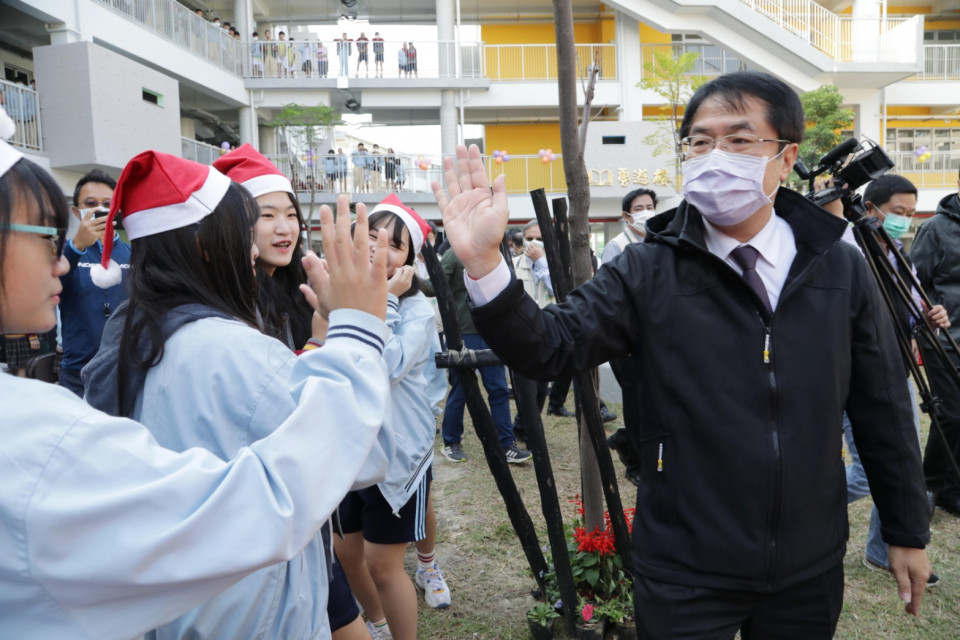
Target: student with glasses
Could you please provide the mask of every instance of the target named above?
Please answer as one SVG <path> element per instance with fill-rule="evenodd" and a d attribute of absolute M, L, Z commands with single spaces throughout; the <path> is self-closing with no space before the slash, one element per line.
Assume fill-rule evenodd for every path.
<path fill-rule="evenodd" d="M 296 407 L 290 415 L 275 415 L 277 430 L 223 459 L 199 447 L 179 454 L 160 446 L 140 423 L 100 413 L 65 389 L 41 382 L 0 375 L 0 518 L 5 524 L 0 535 L 0 638 L 89 638 L 116 639 L 137 637 L 210 599 L 256 570 L 293 558 L 313 539 L 361 472 L 375 482 L 389 455 L 380 440 L 389 387 L 381 363 L 381 346 L 386 337 L 386 237 L 381 239 L 371 264 L 368 246 L 350 243 L 350 216 L 339 216 L 336 226 L 327 208 L 320 217 L 334 231 L 324 242 L 329 275 L 315 258 L 308 267 L 313 285 L 333 309 L 326 345 L 299 358 L 287 384 Z M 51 176 L 0 139 L 0 332 L 42 332 L 51 329 L 68 263 L 62 256 L 69 213 L 61 190 Z M 358 211 L 358 232 L 367 237 L 366 216 Z M 0 136 L 5 132 L 0 111 Z"/>

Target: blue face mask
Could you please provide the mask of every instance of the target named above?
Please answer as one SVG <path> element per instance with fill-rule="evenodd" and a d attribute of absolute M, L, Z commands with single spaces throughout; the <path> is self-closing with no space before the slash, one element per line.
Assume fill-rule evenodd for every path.
<path fill-rule="evenodd" d="M 883 223 L 883 227 L 891 238 L 895 239 L 899 239 L 909 230 L 911 222 L 911 218 L 903 215 L 891 213 L 885 213 L 885 218 Z"/>

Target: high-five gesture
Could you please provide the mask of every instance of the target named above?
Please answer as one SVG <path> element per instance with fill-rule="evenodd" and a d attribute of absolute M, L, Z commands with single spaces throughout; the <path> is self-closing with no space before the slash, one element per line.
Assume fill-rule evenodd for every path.
<path fill-rule="evenodd" d="M 460 144 L 456 151 L 456 165 L 450 157 L 443 160 L 447 191 L 436 181 L 431 184 L 442 216 L 447 237 L 453 250 L 464 266 L 469 276 L 479 278 L 488 274 L 498 265 L 501 258 L 499 249 L 509 216 L 504 175 L 500 175 L 494 180 L 492 191 L 488 182 L 480 152 L 475 144 L 468 149 Z"/>
<path fill-rule="evenodd" d="M 376 248 L 371 259 L 368 243 L 368 224 L 365 205 L 357 204 L 356 231 L 352 238 L 349 206 L 346 196 L 340 195 L 337 201 L 337 219 L 335 225 L 330 208 L 325 205 L 321 207 L 320 216 L 323 230 L 322 241 L 325 257 L 323 262 L 311 250 L 302 260 L 311 285 L 299 286 L 314 309 L 322 314 L 340 308 L 356 308 L 385 320 L 387 293 L 386 266 L 388 237 L 384 230 L 379 230 Z"/>

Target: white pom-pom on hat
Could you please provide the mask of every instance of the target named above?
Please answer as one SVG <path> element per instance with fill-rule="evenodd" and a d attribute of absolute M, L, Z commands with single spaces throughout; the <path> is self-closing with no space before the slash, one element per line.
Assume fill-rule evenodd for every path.
<path fill-rule="evenodd" d="M 0 140 L 6 141 L 13 137 L 16 132 L 16 126 L 13 120 L 11 119 L 2 106 L 0 106 Z"/>
<path fill-rule="evenodd" d="M 104 268 L 101 264 L 94 265 L 90 270 L 91 280 L 97 287 L 105 289 L 118 285 L 122 279 L 122 271 L 120 265 L 115 261 L 111 259 L 108 264 L 108 268 Z"/>

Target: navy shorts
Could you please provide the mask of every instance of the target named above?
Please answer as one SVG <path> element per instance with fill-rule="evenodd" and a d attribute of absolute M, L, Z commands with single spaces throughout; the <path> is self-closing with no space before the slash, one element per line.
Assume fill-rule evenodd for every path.
<path fill-rule="evenodd" d="M 429 489 L 432 479 L 432 464 L 424 474 L 417 489 L 406 504 L 401 508 L 398 515 L 394 515 L 391 507 L 376 486 L 348 493 L 339 506 L 339 515 L 342 531 L 347 534 L 362 531 L 364 540 L 377 544 L 403 544 L 420 540 L 425 537 L 425 513 Z"/>
<path fill-rule="evenodd" d="M 340 564 L 339 558 L 335 558 L 332 568 L 332 573 L 329 583 L 329 591 L 327 609 L 329 624 L 332 633 L 354 621 L 360 614 L 359 608 Z"/>

